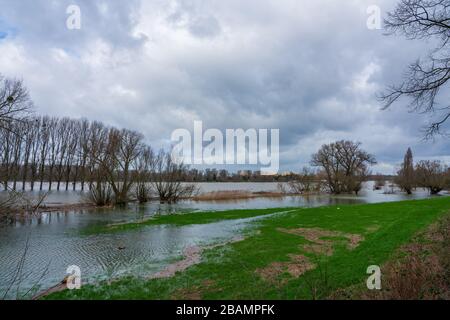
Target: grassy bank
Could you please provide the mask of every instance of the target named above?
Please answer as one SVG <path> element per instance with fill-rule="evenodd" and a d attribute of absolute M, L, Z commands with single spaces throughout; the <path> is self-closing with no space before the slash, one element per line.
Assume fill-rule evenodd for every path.
<path fill-rule="evenodd" d="M 337 290 L 364 283 L 368 276 L 366 272 L 368 265 L 382 265 L 393 256 L 394 252 L 402 245 L 409 242 L 418 231 L 422 230 L 450 211 L 450 198 L 440 197 L 427 200 L 408 201 L 389 203 L 362 205 L 336 206 L 296 210 L 259 221 L 254 231 L 242 241 L 204 250 L 201 262 L 172 277 L 152 280 L 130 277 L 108 283 L 104 282 L 97 285 L 84 285 L 81 290 L 59 292 L 46 297 L 48 299 L 262 299 L 312 299 L 327 298 Z M 193 213 L 186 215 L 160 217 L 158 222 L 184 224 L 212 221 L 225 217 L 242 218 L 265 212 L 246 210 L 217 213 L 215 217 L 208 217 L 211 213 Z M 282 208 L 271 212 L 285 211 Z"/>

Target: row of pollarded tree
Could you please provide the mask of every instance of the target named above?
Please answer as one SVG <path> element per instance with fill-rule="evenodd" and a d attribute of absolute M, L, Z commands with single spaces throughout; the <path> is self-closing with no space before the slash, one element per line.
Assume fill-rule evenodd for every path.
<path fill-rule="evenodd" d="M 431 194 L 437 194 L 446 188 L 450 187 L 450 171 L 448 167 L 440 161 L 436 160 L 423 160 L 418 162 L 414 165 L 412 150 L 409 147 L 406 153 L 400 170 L 399 170 L 395 179 L 395 183 L 404 191 L 410 195 L 417 188 L 427 188 Z"/>
<path fill-rule="evenodd" d="M 0 130 L 0 178 L 5 190 L 11 189 L 16 190 L 20 181 L 22 190 L 28 182 L 31 190 L 47 188 L 57 190 L 75 188 L 75 182 L 80 182 L 82 190 L 88 188 L 95 203 L 105 205 L 112 203 L 121 204 L 133 199 L 146 203 L 153 193 L 163 201 L 168 202 L 176 201 L 181 197 L 187 196 L 194 191 L 193 185 L 179 183 L 187 168 L 182 164 L 172 161 L 169 153 L 162 151 L 155 154 L 150 146 L 146 145 L 141 134 L 133 131 L 106 126 L 102 123 L 64 118 L 37 117 L 24 119 L 7 123 L 4 129 Z"/>
<path fill-rule="evenodd" d="M 29 112 L 32 108 L 32 103 L 27 90 L 21 80 L 9 79 L 0 75 L 0 182 L 5 190 L 15 194 L 20 181 L 22 191 L 29 182 L 31 190 L 38 189 L 43 190 L 45 181 L 50 189 L 69 189 L 71 183 L 80 182 L 83 190 L 87 184 L 95 204 L 106 205 L 111 203 L 122 204 L 134 199 L 146 203 L 153 193 L 163 202 L 173 202 L 183 197 L 190 196 L 195 190 L 194 185 L 180 183 L 181 179 L 188 169 L 181 163 L 174 162 L 169 153 L 162 150 L 156 154 L 143 140 L 143 136 L 137 132 L 108 127 L 101 123 L 84 120 L 63 119 L 46 117 L 30 117 Z"/>
<path fill-rule="evenodd" d="M 48 189 L 68 189 L 71 181 L 81 181 L 83 190 L 86 182 L 93 178 L 88 174 L 93 164 L 90 160 L 88 148 L 89 138 L 97 124 L 89 124 L 86 120 L 81 121 L 43 117 L 10 122 L 0 133 L 0 179 L 6 191 L 11 183 L 11 188 L 16 191 L 18 182 L 22 182 L 21 189 L 25 190 L 26 182 L 30 183 L 30 190 L 43 190 L 44 182 L 48 182 Z"/>

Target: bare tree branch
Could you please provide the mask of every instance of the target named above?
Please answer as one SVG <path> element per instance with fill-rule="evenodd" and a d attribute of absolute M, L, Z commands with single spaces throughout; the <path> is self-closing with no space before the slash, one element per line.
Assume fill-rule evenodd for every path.
<path fill-rule="evenodd" d="M 431 122 L 425 130 L 425 138 L 429 139 L 438 134 L 446 134 L 440 131 L 450 117 L 449 106 L 440 107 L 437 99 L 441 90 L 447 86 L 450 78 L 450 49 L 449 45 L 450 31 L 450 0 L 401 0 L 394 11 L 390 12 L 385 20 L 385 27 L 388 33 L 404 35 L 408 39 L 436 40 L 439 42 L 426 59 L 418 60 L 409 66 L 404 76 L 404 80 L 401 84 L 388 87 L 386 91 L 378 96 L 386 109 L 403 97 L 405 97 L 410 101 L 408 107 L 411 111 L 430 115 L 436 119 Z"/>

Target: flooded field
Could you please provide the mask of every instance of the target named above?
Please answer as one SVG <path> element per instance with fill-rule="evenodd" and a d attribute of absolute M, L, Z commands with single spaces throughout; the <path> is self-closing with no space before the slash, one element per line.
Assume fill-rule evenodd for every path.
<path fill-rule="evenodd" d="M 370 182 L 359 196 L 330 196 L 326 195 L 262 198 L 234 201 L 184 201 L 174 205 L 164 205 L 157 203 L 150 203 L 144 206 L 133 205 L 119 209 L 103 209 L 47 213 L 37 217 L 24 219 L 0 226 L 0 298 L 9 287 L 8 298 L 15 298 L 18 292 L 24 293 L 34 286 L 47 288 L 58 283 L 65 277 L 67 266 L 76 265 L 81 268 L 83 282 L 130 274 L 148 276 L 161 270 L 182 255 L 183 250 L 193 245 L 209 245 L 228 241 L 252 226 L 254 219 L 234 220 L 202 225 L 178 226 L 148 226 L 135 230 L 113 234 L 83 235 L 81 231 L 93 226 L 144 219 L 157 214 L 170 214 L 175 212 L 280 207 L 313 207 L 336 204 L 351 204 L 384 202 L 423 198 L 429 197 L 425 190 L 419 190 L 412 196 L 407 196 L 401 193 L 385 194 L 381 191 L 373 191 Z M 198 185 L 203 192 L 226 190 L 277 191 L 277 183 L 208 183 Z M 77 203 L 84 197 L 81 191 L 52 191 L 46 201 L 50 203 Z M 17 274 L 18 266 L 22 259 L 23 269 Z"/>

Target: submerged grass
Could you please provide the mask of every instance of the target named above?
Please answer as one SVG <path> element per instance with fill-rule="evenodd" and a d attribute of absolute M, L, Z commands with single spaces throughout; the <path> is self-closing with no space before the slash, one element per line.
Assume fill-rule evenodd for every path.
<path fill-rule="evenodd" d="M 169 224 L 172 225 L 179 226 L 195 224 L 206 224 L 226 220 L 230 220 L 250 218 L 254 217 L 267 215 L 284 211 L 293 210 L 293 208 L 272 208 L 268 209 L 247 209 L 223 211 L 201 212 L 191 212 L 179 214 L 160 215 L 150 218 L 144 220 L 122 223 L 106 225 L 100 225 L 88 228 L 82 231 L 84 235 L 103 233 L 110 233 L 137 229 L 145 226 Z"/>
<path fill-rule="evenodd" d="M 423 229 L 450 211 L 450 197 L 440 197 L 431 199 L 375 204 L 336 206 L 294 210 L 281 215 L 272 216 L 257 222 L 257 232 L 251 233 L 245 240 L 224 246 L 203 251 L 202 262 L 170 278 L 151 280 L 133 277 L 122 278 L 115 281 L 83 286 L 81 290 L 65 291 L 48 295 L 46 299 L 213 299 L 321 299 L 326 298 L 338 289 L 365 283 L 368 276 L 366 272 L 368 265 L 383 265 L 401 245 L 409 242 L 418 231 Z M 319 253 L 308 252 L 305 248 L 312 243 L 300 235 L 279 230 L 296 229 L 326 230 L 351 235 L 360 235 L 362 240 L 355 249 L 349 249 L 342 238 L 328 237 L 326 241 L 333 241 L 333 254 L 329 256 Z M 278 271 L 269 282 L 257 272 L 271 265 L 282 266 L 289 266 L 293 257 L 306 256 L 313 268 L 296 277 L 285 270 Z M 205 213 L 199 214 L 161 217 L 159 222 L 181 224 L 216 221 Z M 223 217 L 231 219 L 242 218 L 255 210 L 221 212 L 216 218 Z M 278 212 L 284 209 L 270 209 Z"/>

